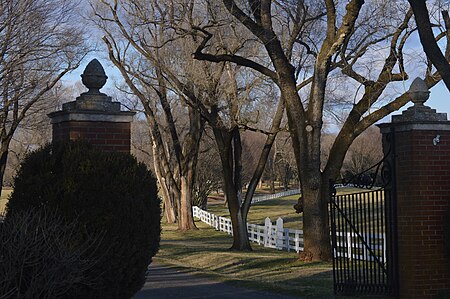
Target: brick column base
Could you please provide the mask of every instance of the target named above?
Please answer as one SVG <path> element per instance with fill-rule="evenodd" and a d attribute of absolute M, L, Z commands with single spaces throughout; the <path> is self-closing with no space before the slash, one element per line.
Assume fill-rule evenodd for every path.
<path fill-rule="evenodd" d="M 439 297 L 443 294 L 450 294 L 450 257 L 444 253 L 443 226 L 444 216 L 450 208 L 450 122 L 430 123 L 389 124 L 395 129 L 396 159 L 398 241 L 398 249 L 400 298 L 450 298 L 448 297 Z M 384 125 L 384 130 L 389 127 Z"/>
<path fill-rule="evenodd" d="M 54 123 L 53 126 L 53 141 L 63 141 L 83 139 L 86 140 L 95 147 L 105 151 L 114 151 L 130 153 L 131 147 L 130 141 L 131 131 L 130 123 L 120 122 L 116 123 L 112 122 L 104 122 L 96 121 L 92 122 L 84 121 L 66 121 L 68 122 Z"/>
<path fill-rule="evenodd" d="M 130 153 L 131 147 L 131 123 L 135 113 L 122 111 L 113 112 L 81 110 L 79 111 L 63 111 L 52 112 L 50 115 L 53 128 L 53 141 L 64 141 L 82 139 L 86 140 L 99 149 L 106 151 L 114 151 Z"/>

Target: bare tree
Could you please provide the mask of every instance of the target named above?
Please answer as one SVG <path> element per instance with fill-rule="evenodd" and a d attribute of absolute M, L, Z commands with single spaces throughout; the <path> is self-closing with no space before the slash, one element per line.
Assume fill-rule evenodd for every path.
<path fill-rule="evenodd" d="M 3 180 L 3 186 L 12 186 L 14 177 L 23 159 L 26 155 L 51 141 L 52 129 L 47 114 L 52 112 L 61 108 L 63 102 L 69 100 L 77 95 L 76 90 L 73 85 L 64 83 L 63 81 L 59 81 L 53 88 L 46 93 L 44 97 L 35 103 L 28 112 L 29 117 L 25 117 L 20 123 L 15 131 L 10 144 L 9 149 L 8 157 Z"/>
<path fill-rule="evenodd" d="M 229 201 L 229 207 L 234 229 L 232 249 L 250 250 L 246 225 L 246 219 L 252 196 L 264 168 L 265 163 L 283 115 L 284 101 L 279 101 L 275 121 L 266 132 L 268 137 L 244 200 L 242 194 L 242 148 L 240 133 L 241 128 L 255 129 L 248 125 L 249 121 L 243 120 L 244 103 L 249 99 L 249 95 L 255 76 L 250 73 L 246 73 L 251 80 L 243 80 L 239 78 L 241 69 L 226 63 L 215 65 L 205 62 L 194 61 L 191 56 L 199 39 L 197 24 L 202 22 L 205 12 L 215 17 L 217 6 L 214 2 L 178 1 L 159 1 L 155 2 L 106 0 L 98 0 L 99 6 L 94 7 L 98 18 L 98 24 L 106 33 L 104 40 L 108 48 L 111 59 L 121 72 L 131 90 L 140 98 L 148 97 L 149 93 L 144 93 L 142 87 L 146 86 L 156 92 L 161 102 L 153 107 L 161 107 L 169 129 L 170 143 L 162 141 L 163 134 L 156 125 L 152 125 L 152 137 L 157 146 L 164 149 L 164 145 L 171 144 L 171 156 L 162 151 L 157 151 L 158 155 L 191 163 L 192 167 L 182 163 L 175 163 L 176 168 L 170 168 L 171 163 L 166 159 L 161 159 L 155 169 L 160 171 L 162 177 L 173 186 L 179 184 L 173 175 L 180 175 L 181 189 L 183 189 L 183 180 L 185 171 L 190 171 L 188 182 L 192 182 L 190 174 L 194 173 L 198 140 L 198 127 L 192 122 L 187 136 L 192 141 L 190 146 L 181 148 L 181 140 L 171 125 L 168 106 L 161 101 L 169 94 L 175 93 L 188 111 L 192 121 L 198 121 L 199 116 L 211 126 L 217 144 L 223 172 L 224 190 Z M 242 47 L 240 32 L 235 32 L 222 28 L 221 35 L 222 43 L 230 43 L 237 51 Z M 190 214 L 190 206 L 183 198 L 183 192 L 179 192 L 182 199 L 178 212 Z M 149 109 L 151 105 L 144 105 L 148 117 L 156 119 L 156 114 Z M 218 22 L 225 26 L 230 20 L 218 18 Z M 184 152 L 190 155 L 183 158 Z"/>
<path fill-rule="evenodd" d="M 65 0 L 50 1 L 46 0 L 8 0 L 2 2 L 0 6 L 0 17 L 2 21 L 0 27 L 0 92 L 1 96 L 0 111 L 0 179 L 2 182 L 6 166 L 10 143 L 16 130 L 27 115 L 40 112 L 37 105 L 64 75 L 79 66 L 82 58 L 89 52 L 84 40 L 84 32 L 75 21 L 77 17 L 75 13 L 76 5 L 73 1 Z"/>
<path fill-rule="evenodd" d="M 329 260 L 331 256 L 327 203 L 329 196 L 329 182 L 338 177 L 347 151 L 354 139 L 372 124 L 409 102 L 409 97 L 405 92 L 384 104 L 382 96 L 390 82 L 403 81 L 408 77 L 405 69 L 403 52 L 406 40 L 413 31 L 409 29 L 412 11 L 406 11 L 397 2 L 371 1 L 366 4 L 361 0 L 352 0 L 345 4 L 331 0 L 319 1 L 281 1 L 259 0 L 244 1 L 222 0 L 223 4 L 229 13 L 247 29 L 265 50 L 266 55 L 255 58 L 223 48 L 223 52 L 217 53 L 217 39 L 213 39 L 213 32 L 208 26 L 203 26 L 204 38 L 193 55 L 196 59 L 222 63 L 229 62 L 252 69 L 268 77 L 278 86 L 282 98 L 285 102 L 288 122 L 301 183 L 304 206 L 303 227 L 305 244 L 301 260 Z M 328 160 L 321 164 L 321 139 L 324 120 L 324 108 L 330 101 L 327 92 L 328 79 L 339 70 L 351 81 L 361 86 L 361 93 L 356 93 L 350 106 L 341 101 L 340 109 L 348 112 L 341 128 L 331 148 Z M 427 71 L 426 81 L 429 88 L 441 79 L 438 75 Z M 370 61 L 377 63 L 368 68 Z M 386 50 L 380 51 L 383 46 Z"/>
<path fill-rule="evenodd" d="M 199 158 L 195 181 L 195 195 L 193 200 L 193 204 L 206 210 L 208 197 L 212 192 L 220 189 L 222 185 L 222 171 L 217 148 L 214 143 L 214 139 L 211 132 L 206 127 L 206 132 L 203 136 L 200 146 Z"/>
<path fill-rule="evenodd" d="M 277 174 L 278 179 L 282 181 L 284 189 L 288 190 L 292 182 L 295 182 L 296 188 L 298 187 L 298 177 L 294 154 L 292 150 L 292 145 L 289 134 L 285 132 L 278 135 L 276 143 L 274 147 L 274 158 L 275 170 Z"/>
<path fill-rule="evenodd" d="M 167 76 L 173 76 L 177 71 L 177 64 L 174 64 L 174 58 L 164 54 L 163 46 L 169 47 L 174 37 L 175 32 L 166 25 L 174 20 L 173 11 L 167 8 L 165 3 L 152 2 L 148 3 L 138 0 L 129 1 L 101 0 L 91 3 L 96 17 L 96 23 L 105 34 L 104 41 L 107 47 L 110 59 L 120 72 L 130 91 L 140 100 L 149 125 L 152 142 L 152 153 L 154 164 L 154 171 L 160 185 L 164 201 L 166 219 L 170 222 L 177 221 L 180 230 L 196 229 L 191 208 L 199 146 L 204 124 L 199 111 L 185 103 L 184 96 L 168 85 Z"/>
<path fill-rule="evenodd" d="M 370 127 L 359 136 L 355 140 L 350 147 L 345 158 L 343 168 L 343 172 L 348 172 L 354 175 L 362 172 L 368 169 L 374 165 L 381 160 L 383 156 L 382 152 L 381 139 L 381 134 L 378 128 L 374 127 Z"/>

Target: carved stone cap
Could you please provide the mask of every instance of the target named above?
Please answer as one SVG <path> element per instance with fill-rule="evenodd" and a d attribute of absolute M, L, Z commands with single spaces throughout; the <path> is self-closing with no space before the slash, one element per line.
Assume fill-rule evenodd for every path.
<path fill-rule="evenodd" d="M 413 81 L 408 91 L 408 93 L 411 99 L 415 106 L 424 106 L 424 104 L 429 98 L 430 92 L 424 80 L 423 81 L 420 77 L 416 77 Z"/>
<path fill-rule="evenodd" d="M 433 121 L 431 122 L 447 121 L 447 117 L 446 113 L 437 113 L 436 110 L 429 107 L 423 104 L 429 99 L 430 92 L 424 80 L 418 77 L 412 82 L 412 83 L 407 93 L 410 97 L 414 105 L 406 110 L 400 115 L 396 115 L 392 116 L 392 122 L 398 123 L 399 122 L 424 122 Z"/>
<path fill-rule="evenodd" d="M 99 94 L 100 92 L 99 90 L 105 85 L 108 78 L 106 75 L 103 67 L 97 59 L 93 59 L 93 60 L 89 62 L 81 76 L 83 84 L 89 89 L 88 94 Z"/>
<path fill-rule="evenodd" d="M 100 90 L 106 83 L 108 77 L 106 75 L 103 67 L 97 59 L 94 59 L 89 62 L 81 76 L 83 84 L 89 89 L 87 92 L 83 93 L 74 101 L 63 104 L 62 110 L 75 112 L 80 111 L 92 111 L 115 112 L 120 112 L 120 102 L 112 102 L 112 98 L 105 94 L 100 92 Z"/>

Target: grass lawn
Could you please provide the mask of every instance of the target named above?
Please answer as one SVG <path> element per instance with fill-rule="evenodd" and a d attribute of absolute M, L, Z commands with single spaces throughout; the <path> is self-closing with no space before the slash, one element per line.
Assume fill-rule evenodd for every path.
<path fill-rule="evenodd" d="M 309 263 L 299 262 L 297 252 L 289 252 L 266 248 L 252 243 L 253 252 L 237 252 L 228 250 L 232 243 L 232 237 L 222 232 L 216 231 L 200 221 L 195 221 L 199 230 L 184 232 L 178 231 L 175 225 L 163 224 L 161 248 L 154 261 L 186 268 L 211 277 L 216 280 L 247 287 L 266 290 L 278 293 L 297 296 L 304 298 L 333 298 L 332 263 Z M 265 201 L 252 205 L 249 214 L 249 223 L 263 224 L 266 217 L 270 217 L 273 222 L 280 216 L 285 220 L 285 227 L 297 229 L 302 228 L 301 215 L 295 213 L 293 206 L 297 201 L 299 194 L 287 197 Z M 228 209 L 222 203 L 209 205 L 208 210 L 217 215 L 229 218 Z M 339 194 L 361 192 L 361 189 L 351 188 L 342 188 L 338 190 Z M 365 297 L 369 298 L 383 298 L 381 297 Z"/>
<path fill-rule="evenodd" d="M 297 202 L 299 195 L 293 195 L 287 197 L 269 200 L 253 204 L 248 215 L 248 223 L 263 225 L 266 217 L 269 217 L 274 223 L 279 216 L 284 219 L 284 227 L 295 229 L 300 229 L 301 225 L 301 214 L 296 214 L 293 207 Z M 208 211 L 219 216 L 230 218 L 228 208 L 222 204 L 208 205 Z"/>
<path fill-rule="evenodd" d="M 297 203 L 299 195 L 294 195 L 285 197 L 256 203 L 251 206 L 248 217 L 248 222 L 253 224 L 264 225 L 265 218 L 269 217 L 273 223 L 280 217 L 283 219 L 285 228 L 296 229 L 302 229 L 302 214 L 297 214 L 294 209 L 293 206 Z M 230 218 L 228 208 L 221 204 L 208 205 L 208 211 L 219 216 Z M 338 194 L 348 194 L 360 192 L 365 190 L 349 187 L 338 189 Z"/>
<path fill-rule="evenodd" d="M 279 251 L 252 244 L 253 252 L 237 252 L 228 250 L 232 242 L 231 236 L 213 229 L 200 222 L 195 222 L 200 230 L 183 232 L 178 232 L 175 225 L 163 224 L 161 247 L 159 252 L 154 259 L 155 261 L 195 270 L 216 280 L 247 287 L 265 290 L 308 298 L 332 298 L 332 265 L 328 263 L 305 263 L 298 261 L 298 255 L 294 252 Z"/>

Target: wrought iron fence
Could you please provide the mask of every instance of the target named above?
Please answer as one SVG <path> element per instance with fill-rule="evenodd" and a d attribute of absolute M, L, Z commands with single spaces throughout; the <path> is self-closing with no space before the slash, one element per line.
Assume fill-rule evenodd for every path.
<path fill-rule="evenodd" d="M 398 290 L 397 275 L 398 268 L 397 263 L 397 251 L 396 198 L 394 174 L 395 143 L 391 140 L 391 148 L 380 162 L 364 172 L 345 179 L 338 183 L 345 185 L 350 183 L 355 186 L 374 190 L 344 195 L 336 195 L 336 182 L 330 182 L 330 222 L 332 237 L 334 290 L 336 294 L 354 295 L 365 294 L 375 294 L 396 295 Z M 347 248 L 344 252 L 341 248 Z"/>

